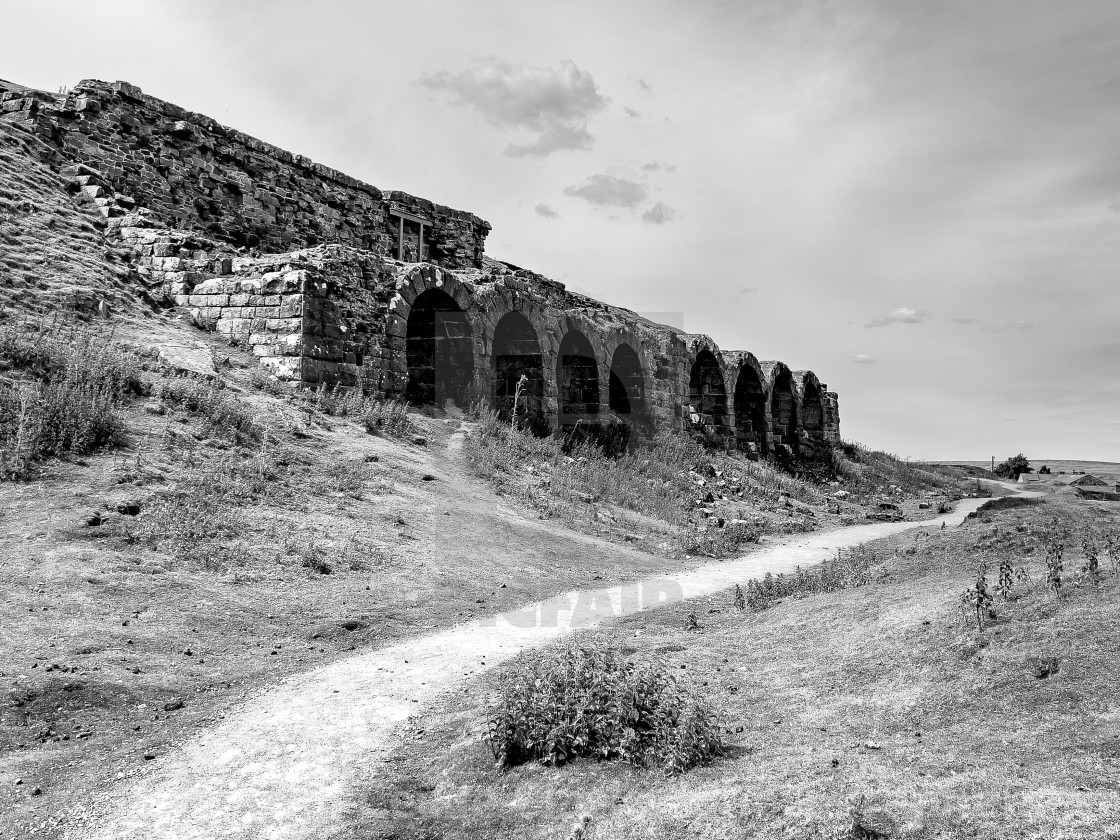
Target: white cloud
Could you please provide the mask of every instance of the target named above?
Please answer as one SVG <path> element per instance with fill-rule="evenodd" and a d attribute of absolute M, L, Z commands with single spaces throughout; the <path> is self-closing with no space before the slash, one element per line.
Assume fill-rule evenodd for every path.
<path fill-rule="evenodd" d="M 643 222 L 649 224 L 662 224 L 671 220 L 675 214 L 674 210 L 661 202 L 657 202 L 643 213 L 641 217 Z"/>
<path fill-rule="evenodd" d="M 545 218 L 553 219 L 559 217 L 559 214 L 556 210 L 545 204 L 540 203 L 535 206 L 534 210 L 536 214 Z"/>
<path fill-rule="evenodd" d="M 455 105 L 474 107 L 490 124 L 502 129 L 525 129 L 538 135 L 533 142 L 510 144 L 505 151 L 507 155 L 542 157 L 559 150 L 585 150 L 591 148 L 595 139 L 587 129 L 588 119 L 607 105 L 607 99 L 601 95 L 591 74 L 581 70 L 570 60 L 561 61 L 558 68 L 531 67 L 490 58 L 477 63 L 471 68 L 455 73 L 444 71 L 422 77 L 418 83 L 435 90 L 446 91 L 456 95 Z"/>
<path fill-rule="evenodd" d="M 758 292 L 758 288 L 754 286 L 744 286 L 739 289 L 739 294 L 744 295 L 756 293 Z"/>
<path fill-rule="evenodd" d="M 582 198 L 593 205 L 625 207 L 633 208 L 646 199 L 649 190 L 644 184 L 633 180 L 605 174 L 595 174 L 588 177 L 583 185 L 570 186 L 563 191 L 565 195 Z"/>
<path fill-rule="evenodd" d="M 624 107 L 624 111 L 628 117 L 635 118 L 641 116 L 641 113 L 635 109 L 628 107 Z"/>
<path fill-rule="evenodd" d="M 886 326 L 892 323 L 918 323 L 928 317 L 928 314 L 922 310 L 917 310 L 907 307 L 900 307 L 887 314 L 874 316 L 864 327 L 881 327 Z"/>
<path fill-rule="evenodd" d="M 669 172 L 672 172 L 676 170 L 676 165 L 657 161 L 655 160 L 642 165 L 641 167 L 642 171 L 651 172 L 662 170 Z"/>
<path fill-rule="evenodd" d="M 849 359 L 853 362 L 861 364 L 875 363 L 876 359 L 869 355 L 860 353 L 852 356 Z"/>

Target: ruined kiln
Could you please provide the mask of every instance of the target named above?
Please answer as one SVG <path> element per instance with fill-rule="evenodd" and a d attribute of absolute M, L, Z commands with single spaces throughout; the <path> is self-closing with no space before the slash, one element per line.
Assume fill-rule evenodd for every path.
<path fill-rule="evenodd" d="M 837 397 L 810 371 L 793 371 L 779 361 L 760 362 L 748 351 L 723 351 L 707 336 L 691 335 L 567 290 L 560 283 L 486 257 L 483 244 L 491 226 L 478 217 L 399 192 L 386 192 L 145 94 L 131 84 L 86 81 L 58 96 L 0 81 L 0 127 L 35 135 L 49 164 L 98 204 L 107 221 L 107 233 L 130 247 L 137 276 L 152 296 L 191 309 L 199 323 L 253 349 L 262 366 L 283 380 L 310 385 L 360 385 L 375 393 L 428 403 L 484 401 L 507 416 L 515 410 L 540 431 L 608 422 L 689 432 L 714 445 L 769 459 L 804 458 L 839 440 Z"/>

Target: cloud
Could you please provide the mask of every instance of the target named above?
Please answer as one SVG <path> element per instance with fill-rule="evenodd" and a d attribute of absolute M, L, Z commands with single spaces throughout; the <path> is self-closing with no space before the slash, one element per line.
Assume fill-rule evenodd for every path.
<path fill-rule="evenodd" d="M 661 202 L 657 202 L 642 214 L 641 218 L 644 223 L 660 225 L 671 220 L 675 214 L 673 209 Z"/>
<path fill-rule="evenodd" d="M 892 323 L 919 323 L 929 315 L 922 310 L 917 310 L 907 307 L 900 307 L 887 314 L 878 315 L 865 325 L 865 327 L 881 327 L 886 326 Z"/>
<path fill-rule="evenodd" d="M 651 161 L 641 166 L 641 171 L 654 172 L 661 170 L 672 172 L 676 170 L 676 165 L 657 161 Z"/>
<path fill-rule="evenodd" d="M 756 293 L 758 292 L 758 288 L 754 286 L 744 286 L 739 289 L 739 294 L 744 295 Z"/>
<path fill-rule="evenodd" d="M 869 355 L 860 353 L 849 357 L 852 362 L 862 364 L 876 363 L 876 359 Z"/>
<path fill-rule="evenodd" d="M 1120 199 L 1112 201 L 1109 205 L 1109 209 L 1116 213 L 1120 214 Z"/>
<path fill-rule="evenodd" d="M 652 89 L 643 79 L 639 78 L 636 81 L 637 85 L 642 89 L 647 92 L 652 92 Z"/>
<path fill-rule="evenodd" d="M 1011 331 L 1027 331 L 1036 328 L 1034 323 L 1023 320 L 1018 320 L 997 325 L 985 326 L 981 328 L 983 332 L 992 333 L 1001 333 Z"/>
<path fill-rule="evenodd" d="M 450 92 L 457 97 L 452 104 L 473 107 L 489 123 L 501 129 L 524 129 L 538 134 L 534 142 L 508 145 L 506 155 L 542 157 L 559 150 L 584 150 L 592 148 L 594 137 L 587 131 L 587 123 L 591 116 L 606 107 L 607 99 L 601 95 L 591 74 L 581 70 L 570 60 L 561 61 L 558 68 L 532 67 L 489 58 L 457 73 L 443 71 L 422 77 L 418 83 L 433 90 Z"/>
<path fill-rule="evenodd" d="M 625 207 L 633 208 L 645 200 L 649 190 L 645 185 L 637 181 L 604 174 L 595 174 L 588 177 L 582 186 L 570 186 L 563 191 L 565 195 L 582 198 L 593 205 Z"/>
<path fill-rule="evenodd" d="M 536 214 L 545 218 L 553 219 L 559 217 L 559 213 L 548 205 L 539 202 L 534 209 Z"/>
<path fill-rule="evenodd" d="M 950 320 L 955 323 L 966 325 L 970 325 L 978 323 L 979 319 L 975 318 L 967 317 L 955 317 Z"/>
<path fill-rule="evenodd" d="M 642 116 L 640 112 L 632 108 L 628 107 L 624 107 L 624 111 L 628 117 L 635 118 Z"/>

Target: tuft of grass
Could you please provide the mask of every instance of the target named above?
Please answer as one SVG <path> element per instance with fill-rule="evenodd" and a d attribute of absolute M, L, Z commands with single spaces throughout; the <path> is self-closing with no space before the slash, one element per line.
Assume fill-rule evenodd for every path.
<path fill-rule="evenodd" d="M 524 654 L 503 673 L 499 685 L 499 701 L 489 710 L 487 739 L 499 767 L 510 767 L 534 760 L 546 765 L 563 765 L 576 758 L 625 761 L 640 767 L 659 766 L 672 775 L 709 761 L 723 752 L 720 715 L 709 702 L 677 679 L 664 665 L 629 663 L 618 650 L 600 645 L 572 643 Z"/>
<path fill-rule="evenodd" d="M 306 402 L 327 416 L 353 418 L 362 424 L 369 433 L 398 438 L 405 438 L 413 434 L 414 428 L 406 402 L 394 399 L 383 399 L 369 394 L 364 387 L 351 388 L 322 386 L 299 394 Z M 265 388 L 264 383 L 257 386 Z"/>
<path fill-rule="evenodd" d="M 263 431 L 251 412 L 236 396 L 229 393 L 219 381 L 187 376 L 180 378 L 163 380 L 158 395 L 161 401 L 180 408 L 200 418 L 203 422 L 203 433 L 240 443 L 255 442 L 261 439 Z"/>
<path fill-rule="evenodd" d="M 25 480 L 37 475 L 39 462 L 51 457 L 87 454 L 122 441 L 125 427 L 118 408 L 130 395 L 142 393 L 141 364 L 137 354 L 113 341 L 111 335 L 82 324 L 40 322 L 36 324 L 10 324 L 0 327 L 0 365 L 16 374 L 0 382 L 0 479 Z"/>

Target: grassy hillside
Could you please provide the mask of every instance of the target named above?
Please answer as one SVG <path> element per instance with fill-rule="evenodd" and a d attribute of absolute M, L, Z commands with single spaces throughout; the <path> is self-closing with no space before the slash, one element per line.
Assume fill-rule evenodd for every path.
<path fill-rule="evenodd" d="M 667 490 L 633 496 L 626 485 L 651 467 L 641 457 L 614 463 L 591 451 L 565 455 L 554 442 L 518 438 L 505 443 L 537 447 L 529 456 L 491 446 L 502 435 L 487 417 L 429 416 L 353 395 L 295 394 L 260 376 L 251 357 L 174 317 L 140 314 L 103 323 L 9 320 L 0 327 L 0 457 L 9 480 L 0 481 L 0 624 L 0 684 L 0 836 L 53 836 L 83 813 L 92 791 L 134 773 L 287 674 L 369 647 L 503 610 L 597 581 L 637 579 L 694 564 L 691 552 L 734 551 L 738 543 L 696 540 L 735 514 L 758 519 L 754 535 L 833 526 L 884 514 L 875 499 L 890 498 L 908 515 L 926 514 L 917 500 L 956 492 L 951 478 L 936 476 L 927 492 L 902 464 L 888 475 L 874 472 L 877 456 L 854 449 L 850 476 L 830 488 L 681 444 Z M 545 463 L 570 478 L 546 491 L 519 478 Z M 209 376 L 184 375 L 165 360 L 168 346 L 191 356 L 191 368 L 213 370 Z"/>
<path fill-rule="evenodd" d="M 586 639 L 618 651 L 635 663 L 659 663 L 702 693 L 724 714 L 726 754 L 708 766 L 674 777 L 621 764 L 580 760 L 557 768 L 531 763 L 509 770 L 497 770 L 485 739 L 487 715 L 500 680 L 516 663 L 508 663 L 443 705 L 409 721 L 408 735 L 390 763 L 372 769 L 365 797 L 355 804 L 353 826 L 337 836 L 635 838 L 657 837 L 942 838 L 1074 838 L 1114 836 L 1120 823 L 1120 732 L 1114 688 L 1120 681 L 1120 546 L 1110 560 L 1103 550 L 1105 533 L 1120 537 L 1116 508 L 1054 497 L 1038 505 L 996 508 L 951 531 L 923 531 L 875 544 L 870 584 L 829 593 L 788 597 L 759 611 L 737 609 L 730 594 L 629 618 Z M 1001 561 L 1030 576 L 1015 580 L 1007 598 L 997 597 L 982 632 L 960 596 L 975 580 L 978 562 L 987 563 L 988 586 L 995 590 Z M 1066 543 L 1061 599 L 1047 586 L 1046 549 L 1058 537 Z M 1098 587 L 1086 576 L 1082 538 L 1096 539 L 1103 579 Z"/>
<path fill-rule="evenodd" d="M 32 313 L 95 312 L 101 300 L 117 310 L 132 308 L 142 295 L 140 283 L 128 264 L 132 254 L 109 244 L 103 235 L 107 224 L 92 198 L 76 182 L 58 175 L 43 163 L 43 141 L 15 126 L 7 125 L 0 129 L 0 305 L 9 316 Z"/>

